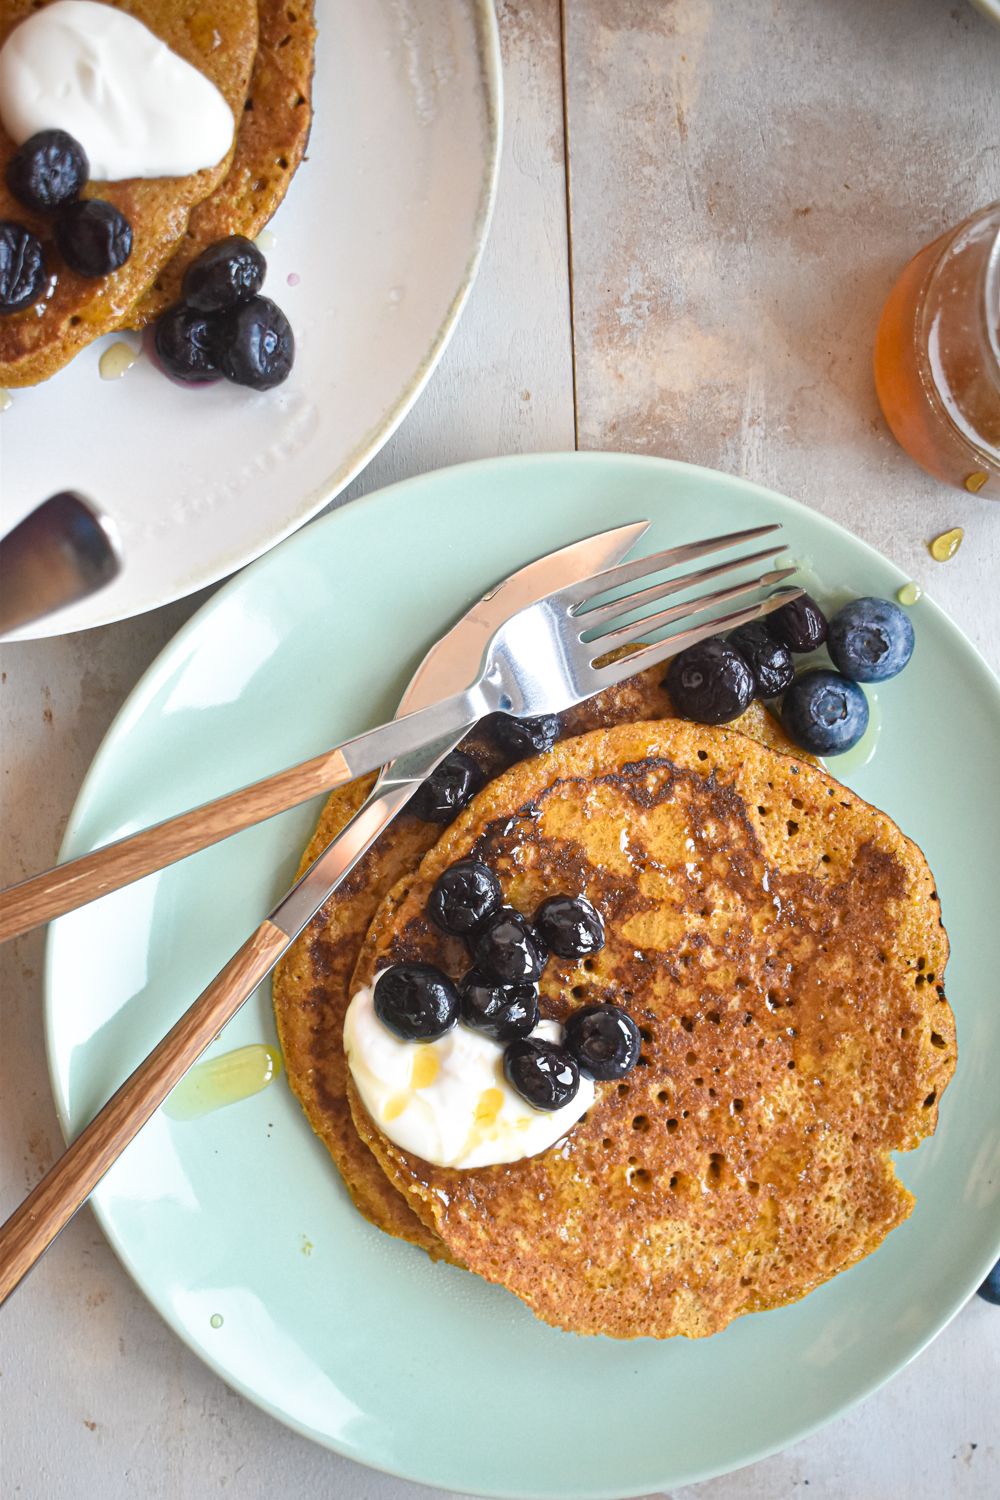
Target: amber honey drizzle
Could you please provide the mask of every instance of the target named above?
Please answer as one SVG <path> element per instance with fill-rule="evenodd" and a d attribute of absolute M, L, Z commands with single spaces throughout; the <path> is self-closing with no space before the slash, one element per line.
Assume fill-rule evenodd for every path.
<path fill-rule="evenodd" d="M 411 1087 L 416 1090 L 428 1087 L 435 1081 L 439 1070 L 439 1060 L 437 1054 L 431 1046 L 423 1046 L 418 1049 L 413 1060 L 411 1076 Z"/>
<path fill-rule="evenodd" d="M 111 380 L 121 378 L 136 362 L 140 356 L 138 351 L 126 342 L 119 340 L 104 351 L 99 360 L 99 372 L 102 379 Z"/>
<path fill-rule="evenodd" d="M 936 561 L 943 562 L 951 559 L 960 547 L 964 536 L 964 529 L 960 527 L 955 527 L 934 537 L 927 545 L 931 555 Z"/>
<path fill-rule="evenodd" d="M 262 1044 L 252 1044 L 206 1060 L 194 1066 L 171 1093 L 164 1106 L 164 1112 L 175 1120 L 191 1120 L 257 1094 L 270 1084 L 281 1071 L 280 1056 L 276 1048 Z"/>

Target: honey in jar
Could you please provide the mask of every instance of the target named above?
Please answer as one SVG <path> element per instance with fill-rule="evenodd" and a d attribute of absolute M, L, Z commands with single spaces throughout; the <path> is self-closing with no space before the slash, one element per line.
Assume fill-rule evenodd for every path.
<path fill-rule="evenodd" d="M 885 304 L 876 337 L 874 364 L 877 392 L 884 415 L 898 442 L 925 470 L 944 482 L 990 498 L 1000 498 L 1000 202 L 977 213 L 924 248 L 905 268 Z"/>

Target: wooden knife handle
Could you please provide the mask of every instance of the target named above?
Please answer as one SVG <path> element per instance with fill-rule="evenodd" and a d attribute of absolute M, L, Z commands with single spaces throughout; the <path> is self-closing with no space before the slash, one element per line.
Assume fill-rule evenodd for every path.
<path fill-rule="evenodd" d="M 345 759 L 339 750 L 333 750 L 54 868 L 0 892 L 0 941 L 4 941 L 166 866 L 352 779 Z"/>
<path fill-rule="evenodd" d="M 268 920 L 262 924 L 147 1058 L 122 1085 L 0 1229 L 0 1304 L 4 1301 L 89 1196 L 100 1179 L 191 1066 L 268 973 L 290 942 L 286 934 Z"/>

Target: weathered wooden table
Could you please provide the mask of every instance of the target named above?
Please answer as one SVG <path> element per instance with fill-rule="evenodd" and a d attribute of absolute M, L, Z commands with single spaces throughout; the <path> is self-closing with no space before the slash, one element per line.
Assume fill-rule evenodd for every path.
<path fill-rule="evenodd" d="M 417 410 L 344 499 L 428 468 L 493 453 L 611 447 L 674 456 L 746 475 L 800 498 L 861 534 L 921 581 L 997 666 L 1000 655 L 1000 507 L 935 485 L 893 444 L 876 408 L 869 358 L 877 313 L 897 270 L 914 250 L 1000 191 L 1000 32 L 962 0 L 571 0 L 499 0 L 506 61 L 507 129 L 499 206 L 482 274 L 457 335 Z M 286 1430 L 226 1388 L 161 1324 L 112 1256 L 89 1213 L 82 1214 L 6 1310 L 0 1326 L 5 1384 L 4 1492 L 9 1495 L 194 1500 L 223 1491 L 243 1498 L 320 1495 L 399 1500 L 425 1492 L 341 1460 Z M 921 1359 L 862 1407 L 779 1457 L 698 1488 L 699 1500 L 788 1496 L 807 1485 L 813 1500 L 994 1497 L 1000 1490 L 1000 1312 L 975 1298 Z M 0 681 L 4 884 L 51 862 L 80 780 L 109 721 L 145 666 L 200 601 L 194 599 L 92 634 L 5 648 Z M 36 935 L 2 949 L 2 1209 L 6 1213 L 51 1161 L 60 1143 L 44 1071 L 40 1002 L 41 939 Z M 943 568 L 927 557 L 926 538 L 957 523 L 967 528 L 963 551 Z"/>

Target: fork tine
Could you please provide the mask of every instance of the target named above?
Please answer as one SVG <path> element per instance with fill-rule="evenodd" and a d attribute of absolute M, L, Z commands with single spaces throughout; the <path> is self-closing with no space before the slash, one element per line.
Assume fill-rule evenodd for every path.
<path fill-rule="evenodd" d="M 780 543 L 775 543 L 771 547 L 703 568 L 639 591 L 631 595 L 620 597 L 574 615 L 574 619 L 589 632 L 592 626 L 620 616 L 645 604 L 734 570 L 761 562 L 773 557 L 776 551 L 780 550 Z"/>
<path fill-rule="evenodd" d="M 594 680 L 593 692 L 597 692 L 624 680 L 712 636 L 758 619 L 803 595 L 804 590 L 796 588 L 780 590 L 766 599 L 680 632 L 663 640 L 637 649 L 632 653 L 600 666 L 590 664 Z"/>
<path fill-rule="evenodd" d="M 567 598 L 573 601 L 573 613 L 578 613 L 583 604 L 613 588 L 667 568 L 698 559 L 715 551 L 749 542 L 780 530 L 779 522 L 706 539 L 700 542 L 685 544 L 624 562 L 560 591 Z"/>
<path fill-rule="evenodd" d="M 595 637 L 588 637 L 586 644 L 597 647 L 599 656 L 619 644 L 627 644 L 641 641 L 647 634 L 675 621 L 700 613 L 714 606 L 744 597 L 759 588 L 776 585 L 794 574 L 797 568 L 790 567 L 771 571 L 754 579 L 702 594 L 691 600 L 680 602 L 665 609 L 601 632 Z M 619 601 L 623 613 L 628 611 L 631 601 L 626 598 Z"/>

